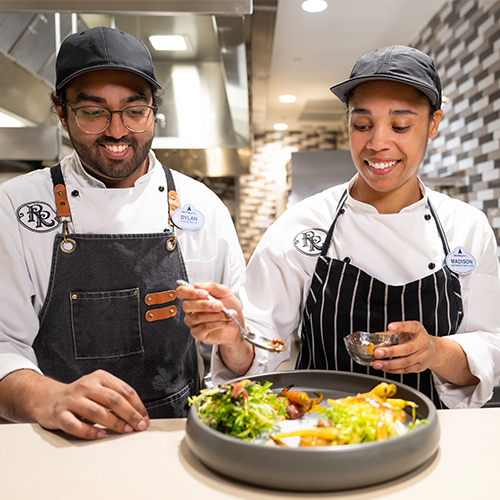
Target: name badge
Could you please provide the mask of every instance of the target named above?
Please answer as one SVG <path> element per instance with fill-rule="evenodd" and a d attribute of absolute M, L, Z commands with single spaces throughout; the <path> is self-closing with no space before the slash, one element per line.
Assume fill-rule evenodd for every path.
<path fill-rule="evenodd" d="M 468 274 L 474 270 L 476 266 L 476 260 L 473 255 L 466 251 L 462 246 L 457 247 L 446 256 L 446 264 L 450 270 L 459 274 Z"/>
<path fill-rule="evenodd" d="M 191 204 L 187 204 L 182 207 L 174 211 L 172 215 L 172 222 L 180 229 L 191 231 L 195 231 L 200 229 L 204 226 L 205 222 L 205 218 L 203 214 L 199 211 Z"/>

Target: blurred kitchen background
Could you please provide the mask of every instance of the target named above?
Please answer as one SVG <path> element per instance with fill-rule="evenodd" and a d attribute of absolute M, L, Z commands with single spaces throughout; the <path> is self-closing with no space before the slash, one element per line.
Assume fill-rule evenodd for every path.
<path fill-rule="evenodd" d="M 31 170 L 51 166 L 71 151 L 71 144 L 52 114 L 48 97 L 55 80 L 54 60 L 58 45 L 69 33 L 99 25 L 112 26 L 141 38 L 151 51 L 159 81 L 164 88 L 164 102 L 160 109 L 153 148 L 163 163 L 205 183 L 223 199 L 232 215 L 247 260 L 266 229 L 292 203 L 336 183 L 347 181 L 355 171 L 349 157 L 344 106 L 328 91 L 331 85 L 347 78 L 356 58 L 377 48 L 395 44 L 410 45 L 432 55 L 442 78 L 445 98 L 444 117 L 438 137 L 431 142 L 420 173 L 427 184 L 484 210 L 500 242 L 500 1 L 484 0 L 179 0 L 0 0 L 0 182 Z M 154 36 L 174 36 L 186 46 L 181 50 L 162 50 L 153 46 Z"/>

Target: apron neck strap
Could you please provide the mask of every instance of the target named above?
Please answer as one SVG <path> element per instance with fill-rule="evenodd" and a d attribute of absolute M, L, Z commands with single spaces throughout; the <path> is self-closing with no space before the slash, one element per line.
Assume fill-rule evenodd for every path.
<path fill-rule="evenodd" d="M 321 256 L 325 257 L 331 244 L 333 235 L 334 227 L 336 223 L 338 218 L 343 212 L 343 207 L 348 196 L 347 188 L 343 193 L 340 199 L 336 209 L 334 218 L 326 238 L 321 252 Z"/>
<path fill-rule="evenodd" d="M 180 207 L 180 203 L 178 193 L 176 192 L 176 188 L 172 173 L 169 168 L 162 164 L 166 177 L 167 181 L 168 195 L 168 206 L 169 218 L 171 221 L 172 213 Z"/>
<path fill-rule="evenodd" d="M 448 242 L 445 233 L 438 216 L 429 198 L 427 196 L 427 202 L 430 211 L 435 220 L 438 231 L 442 242 L 444 251 L 445 253 L 445 258 L 450 252 L 450 250 Z"/>
<path fill-rule="evenodd" d="M 58 164 L 50 169 L 51 176 L 54 188 L 54 194 L 56 203 L 57 217 L 60 222 L 71 222 L 71 213 L 69 204 L 67 196 L 66 188 L 60 164 Z"/>

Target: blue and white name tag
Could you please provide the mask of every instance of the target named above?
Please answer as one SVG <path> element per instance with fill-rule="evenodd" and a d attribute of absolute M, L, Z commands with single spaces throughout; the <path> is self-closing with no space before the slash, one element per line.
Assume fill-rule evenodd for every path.
<path fill-rule="evenodd" d="M 205 218 L 203 214 L 199 211 L 191 204 L 187 204 L 173 212 L 172 217 L 172 222 L 180 229 L 191 231 L 195 231 L 200 229 L 204 226 L 205 222 Z"/>
<path fill-rule="evenodd" d="M 476 266 L 476 260 L 473 255 L 466 251 L 462 246 L 457 247 L 446 256 L 446 264 L 450 270 L 459 274 L 468 274 L 474 270 Z"/>

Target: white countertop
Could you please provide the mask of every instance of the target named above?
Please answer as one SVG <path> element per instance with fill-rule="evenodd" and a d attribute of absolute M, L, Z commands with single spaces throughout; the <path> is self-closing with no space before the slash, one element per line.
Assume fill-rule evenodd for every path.
<path fill-rule="evenodd" d="M 385 484 L 362 489 L 327 493 L 298 493 L 267 490 L 242 484 L 222 477 L 210 471 L 192 454 L 185 440 L 185 419 L 153 420 L 147 431 L 125 435 L 111 435 L 101 441 L 90 442 L 69 438 L 61 433 L 47 431 L 36 424 L 0 424 L 0 499 L 5 500 L 65 500 L 168 499 L 177 500 L 274 499 L 285 498 L 296 499 L 327 498 L 357 500 L 365 499 L 401 500 L 496 499 L 500 497 L 500 408 L 469 410 L 438 410 L 441 431 L 440 447 L 436 456 L 427 464 L 403 477 Z"/>

